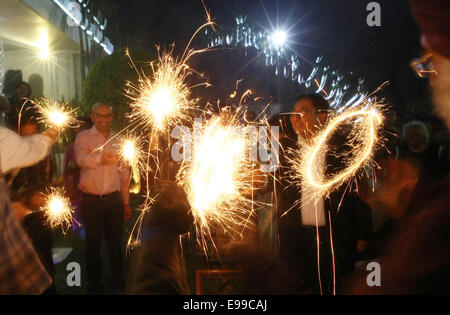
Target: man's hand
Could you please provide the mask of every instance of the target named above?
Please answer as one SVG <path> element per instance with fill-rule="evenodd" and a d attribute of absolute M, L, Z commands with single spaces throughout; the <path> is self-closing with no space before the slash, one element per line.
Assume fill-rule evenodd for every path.
<path fill-rule="evenodd" d="M 131 210 L 130 205 L 124 205 L 124 222 L 127 222 L 131 217 Z"/>
<path fill-rule="evenodd" d="M 41 134 L 51 139 L 52 141 L 52 145 L 56 143 L 57 139 L 58 139 L 59 133 L 56 129 L 50 128 L 49 128 Z"/>
<path fill-rule="evenodd" d="M 119 160 L 116 154 L 109 152 L 103 152 L 101 160 L 101 163 L 105 165 L 117 165 L 119 164 Z"/>

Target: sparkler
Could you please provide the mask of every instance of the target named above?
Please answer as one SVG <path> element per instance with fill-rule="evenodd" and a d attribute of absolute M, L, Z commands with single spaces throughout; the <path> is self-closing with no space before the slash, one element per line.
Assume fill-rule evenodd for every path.
<path fill-rule="evenodd" d="M 233 235 L 240 234 L 238 228 L 246 225 L 252 214 L 252 201 L 246 194 L 252 191 L 252 174 L 254 168 L 247 156 L 248 141 L 236 121 L 236 117 L 226 117 L 222 115 L 211 118 L 194 141 L 191 161 L 186 161 L 177 176 L 178 183 L 185 189 L 191 206 L 199 242 L 206 251 L 206 241 L 208 237 L 212 240 L 211 233 L 212 227 L 220 226 L 224 231 Z"/>
<path fill-rule="evenodd" d="M 130 86 L 138 95 L 131 105 L 133 112 L 131 116 L 132 119 L 141 119 L 144 125 L 148 127 L 154 127 L 160 131 L 185 117 L 187 109 L 193 106 L 194 101 L 189 99 L 190 93 L 190 89 L 184 81 L 189 74 L 187 65 L 177 63 L 171 55 L 164 55 L 159 58 L 159 63 L 156 70 L 154 63 L 151 64 L 153 72 L 153 78 L 141 77 L 137 87 Z"/>
<path fill-rule="evenodd" d="M 42 120 L 47 127 L 53 128 L 61 132 L 63 130 L 67 128 L 71 128 L 76 127 L 77 119 L 76 121 L 75 115 L 76 109 L 70 108 L 68 104 L 64 103 L 60 103 L 44 98 L 41 99 L 43 100 L 38 103 L 35 103 L 35 105 L 42 116 Z"/>
<path fill-rule="evenodd" d="M 380 140 L 378 133 L 382 124 L 383 119 L 379 105 L 375 104 L 367 108 L 359 108 L 346 111 L 336 116 L 330 120 L 326 127 L 309 142 L 305 141 L 303 142 L 296 158 L 291 160 L 294 171 L 294 178 L 299 182 L 304 182 L 309 184 L 314 192 L 312 198 L 317 199 L 332 192 L 344 183 L 353 178 L 358 171 L 370 161 L 374 149 Z M 327 141 L 336 131 L 338 127 L 346 123 L 353 123 L 351 131 L 346 144 L 351 146 L 351 153 L 348 152 L 339 156 L 339 152 L 329 152 L 333 149 L 327 145 Z M 330 177 L 325 174 L 325 169 L 319 165 L 320 156 L 325 156 L 325 154 L 332 154 L 339 157 L 345 166 L 342 170 Z"/>
<path fill-rule="evenodd" d="M 132 136 L 127 136 L 122 138 L 120 142 L 120 152 L 122 159 L 130 165 L 132 171 L 131 175 L 135 185 L 131 187 L 130 192 L 134 193 L 138 193 L 140 190 L 140 177 L 139 166 L 141 165 L 140 161 L 143 155 L 141 147 L 139 144 L 139 138 Z"/>
<path fill-rule="evenodd" d="M 132 66 L 139 75 L 138 83 L 127 82 L 126 94 L 132 101 L 130 105 L 132 111 L 129 116 L 132 122 L 143 127 L 144 132 L 149 132 L 145 136 L 149 143 L 145 158 L 142 166 L 144 170 L 147 189 L 144 203 L 141 207 L 141 213 L 133 228 L 128 241 L 128 247 L 139 243 L 139 237 L 144 214 L 150 210 L 155 198 L 152 195 L 149 174 L 153 174 L 155 183 L 165 175 L 160 164 L 159 152 L 161 151 L 168 156 L 170 152 L 169 145 L 170 145 L 169 128 L 177 125 L 181 125 L 191 120 L 189 113 L 197 107 L 198 99 L 191 98 L 191 90 L 196 87 L 210 85 L 205 81 L 191 86 L 186 79 L 193 73 L 203 78 L 202 74 L 189 67 L 188 62 L 193 55 L 207 51 L 209 49 L 202 49 L 194 50 L 189 48 L 193 39 L 201 29 L 209 26 L 213 27 L 214 23 L 205 7 L 208 21 L 198 28 L 189 41 L 181 58 L 176 58 L 172 55 L 173 49 L 168 52 L 160 53 L 158 48 L 158 60 L 150 63 L 152 74 L 147 75 L 136 67 L 128 51 L 126 53 Z M 168 147 L 165 151 L 161 150 L 157 137 L 167 132 Z M 133 173 L 137 173 L 138 167 L 135 167 Z M 150 162 L 155 162 L 154 170 Z M 132 239 L 136 236 L 136 240 Z"/>
<path fill-rule="evenodd" d="M 378 133 L 382 125 L 383 118 L 380 110 L 381 106 L 375 102 L 371 104 L 370 99 L 366 99 L 361 107 L 347 110 L 331 118 L 323 130 L 310 140 L 302 139 L 298 150 L 290 161 L 292 165 L 292 177 L 299 188 L 303 189 L 302 200 L 298 200 L 295 204 L 312 201 L 314 206 L 317 242 L 317 263 L 320 288 L 322 293 L 322 286 L 320 272 L 319 219 L 318 203 L 343 184 L 352 180 L 363 167 L 369 164 L 375 147 L 381 143 Z M 351 130 L 347 137 L 344 145 L 352 149 L 342 153 L 326 143 L 338 129 L 343 126 L 351 126 Z M 327 169 L 325 161 L 327 156 L 332 156 L 340 160 L 343 165 L 342 170 L 328 175 L 326 173 Z M 331 250 L 333 259 L 333 277 L 335 277 L 334 259 L 334 249 L 332 243 Z M 331 232 L 331 214 L 329 213 L 330 230 Z"/>
<path fill-rule="evenodd" d="M 69 226 L 71 223 L 73 212 L 71 204 L 69 198 L 65 197 L 65 193 L 63 189 L 52 188 L 48 194 L 44 205 L 41 209 L 45 212 L 47 219 L 47 223 L 53 228 L 60 225 L 64 228 L 64 226 Z"/>

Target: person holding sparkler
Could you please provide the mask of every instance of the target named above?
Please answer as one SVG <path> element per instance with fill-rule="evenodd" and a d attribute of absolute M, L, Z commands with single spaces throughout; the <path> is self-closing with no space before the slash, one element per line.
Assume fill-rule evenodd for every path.
<path fill-rule="evenodd" d="M 299 293 L 312 292 L 304 289 L 311 289 L 313 293 L 331 293 L 333 284 L 332 261 L 332 250 L 331 246 L 329 212 L 332 216 L 333 234 L 337 266 L 340 275 L 348 274 L 353 271 L 356 255 L 357 243 L 370 236 L 370 211 L 359 199 L 352 196 L 344 196 L 344 190 L 339 190 L 328 196 L 321 196 L 317 198 L 313 188 L 303 181 L 294 186 L 289 181 L 290 172 L 286 170 L 290 167 L 289 155 L 297 151 L 320 131 L 327 118 L 329 108 L 327 101 L 320 96 L 313 94 L 298 97 L 289 121 L 296 135 L 288 135 L 280 141 L 285 150 L 280 156 L 280 170 L 282 179 L 278 191 L 278 207 L 280 215 L 278 226 L 280 241 L 280 256 L 302 281 L 298 283 L 306 287 L 299 287 Z M 318 158 L 321 167 L 328 173 L 332 174 L 343 167 L 338 157 L 333 154 L 325 154 Z M 347 149 L 345 143 L 345 138 L 338 134 L 329 141 L 339 151 Z"/>
<path fill-rule="evenodd" d="M 384 172 L 379 185 L 368 197 L 368 203 L 382 210 L 395 220 L 395 226 L 377 261 L 382 268 L 381 286 L 368 287 L 365 282 L 365 276 L 361 276 L 347 288 L 346 293 L 373 294 L 450 294 L 450 268 L 450 182 L 446 174 L 441 174 L 441 180 L 422 178 L 418 167 L 409 160 L 390 158 L 379 162 Z M 444 120 L 447 126 L 450 126 L 450 2 L 446 0 L 410 0 L 412 12 L 423 34 L 422 41 L 425 51 L 424 56 L 411 62 L 410 66 L 420 78 L 429 79 L 436 111 Z"/>
<path fill-rule="evenodd" d="M 110 128 L 113 120 L 113 112 L 111 106 L 105 103 L 97 103 L 93 105 L 92 112 L 90 117 L 94 124 L 93 128 L 80 132 L 77 136 L 75 142 L 75 150 L 76 162 L 81 167 L 79 187 L 82 193 L 80 208 L 86 232 L 86 263 L 89 286 L 92 293 L 98 293 L 102 292 L 100 249 L 102 238 L 105 237 L 107 243 L 112 277 L 112 286 L 116 293 L 121 291 L 123 283 L 122 250 L 121 241 L 123 223 L 130 218 L 131 214 L 129 203 L 129 167 L 121 167 L 119 160 L 119 138 L 115 137 Z"/>
<path fill-rule="evenodd" d="M 58 131 L 49 128 L 44 134 L 37 134 L 25 137 L 21 137 L 9 129 L 0 126 L 0 169 L 1 173 L 0 178 L 0 294 L 40 294 L 46 290 L 51 284 L 52 280 L 46 271 L 14 212 L 13 207 L 10 202 L 7 190 L 2 175 L 9 171 L 14 168 L 29 166 L 43 159 L 49 154 L 51 146 L 56 142 L 58 135 Z"/>
<path fill-rule="evenodd" d="M 52 160 L 49 156 L 40 162 L 32 166 L 11 170 L 5 177 L 9 190 L 10 198 L 15 208 L 23 210 L 20 214 L 16 213 L 21 220 L 22 224 L 48 273 L 54 278 L 55 272 L 52 257 L 52 245 L 53 247 L 51 226 L 47 222 L 46 212 L 40 210 L 44 203 L 47 188 L 51 185 L 53 173 Z M 19 126 L 19 135 L 26 136 L 37 134 L 39 129 L 38 124 L 39 120 L 39 116 L 36 110 L 32 107 L 24 110 L 20 116 L 20 121 L 15 121 L 13 125 Z M 53 285 L 44 293 L 49 294 L 56 293 L 55 286 Z"/>

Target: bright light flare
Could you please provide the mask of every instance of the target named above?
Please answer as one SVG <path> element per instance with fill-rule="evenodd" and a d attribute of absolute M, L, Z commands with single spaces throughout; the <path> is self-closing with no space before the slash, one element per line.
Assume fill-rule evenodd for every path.
<path fill-rule="evenodd" d="M 50 226 L 52 228 L 59 226 L 65 227 L 71 225 L 72 221 L 73 211 L 70 200 L 66 197 L 63 189 L 52 189 L 48 194 L 44 205 L 42 209 L 45 213 L 47 218 L 47 222 Z"/>
<path fill-rule="evenodd" d="M 271 35 L 270 39 L 273 44 L 277 47 L 283 46 L 286 43 L 287 39 L 287 32 L 286 32 L 282 30 L 275 30 Z"/>
<path fill-rule="evenodd" d="M 39 51 L 39 55 L 40 59 L 45 60 L 47 60 L 50 56 L 50 52 L 48 48 L 44 48 Z"/>
<path fill-rule="evenodd" d="M 49 58 L 50 54 L 48 36 L 47 32 L 45 30 L 41 30 L 40 34 L 37 41 L 36 46 L 38 47 L 39 51 L 39 58 L 43 60 L 45 60 Z"/>

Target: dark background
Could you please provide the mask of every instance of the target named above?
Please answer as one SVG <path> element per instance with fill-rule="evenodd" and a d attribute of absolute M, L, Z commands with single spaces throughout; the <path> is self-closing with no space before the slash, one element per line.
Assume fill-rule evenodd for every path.
<path fill-rule="evenodd" d="M 325 63 L 335 68 L 354 70 L 365 80 L 364 87 L 371 92 L 387 80 L 391 83 L 377 95 L 385 98 L 390 107 L 395 110 L 402 121 L 407 121 L 413 118 L 427 120 L 434 119 L 426 81 L 417 79 L 409 67 L 410 60 L 421 55 L 420 32 L 411 15 L 408 2 L 404 0 L 388 1 L 377 1 L 381 7 L 381 27 L 367 27 L 366 18 L 370 12 L 365 9 L 370 0 L 329 0 L 309 1 L 277 0 L 205 0 L 206 5 L 218 27 L 219 32 L 230 30 L 235 26 L 235 15 L 246 14 L 249 22 L 269 31 L 272 23 L 289 29 L 290 48 L 304 57 L 305 67 L 319 55 L 323 55 Z M 197 28 L 207 20 L 201 0 L 156 1 L 152 0 L 97 0 L 96 4 L 110 22 L 106 32 L 116 47 L 137 47 L 155 51 L 158 44 L 164 49 L 175 43 L 175 53 L 179 53 Z M 207 102 L 215 98 L 224 99 L 234 89 L 236 80 L 243 79 L 242 90 L 250 87 L 258 94 L 281 104 L 283 110 L 290 110 L 295 95 L 307 90 L 288 79 L 274 76 L 273 71 L 257 60 L 255 50 L 250 48 L 245 52 L 235 48 L 206 53 L 191 61 L 194 67 L 207 75 L 214 87 L 201 94 Z M 206 37 L 201 35 L 196 38 L 193 48 L 202 48 L 207 46 Z"/>

